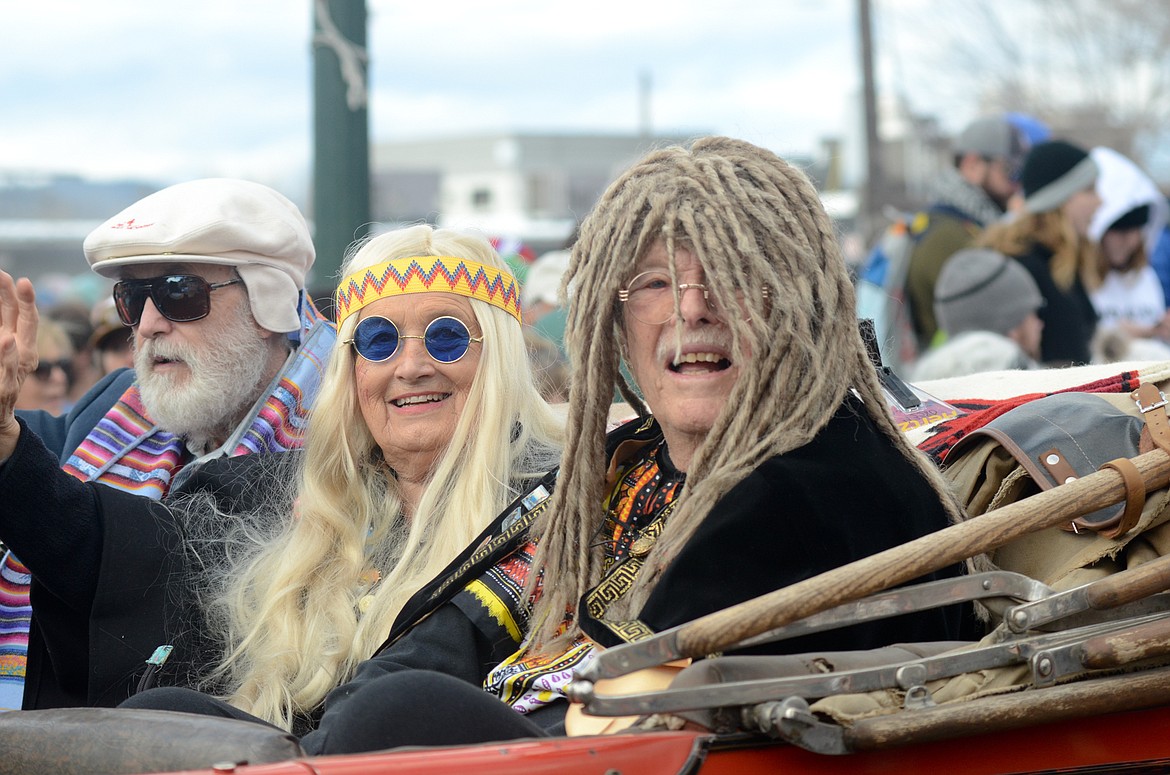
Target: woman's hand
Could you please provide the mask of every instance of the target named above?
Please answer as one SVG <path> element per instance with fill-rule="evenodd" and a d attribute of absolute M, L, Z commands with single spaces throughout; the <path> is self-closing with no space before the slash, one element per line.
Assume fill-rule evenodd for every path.
<path fill-rule="evenodd" d="M 14 413 L 15 404 L 23 382 L 38 366 L 37 338 L 38 317 L 33 286 L 26 277 L 16 281 L 6 272 L 0 271 L 0 461 L 8 459 L 15 449 L 20 432 Z"/>

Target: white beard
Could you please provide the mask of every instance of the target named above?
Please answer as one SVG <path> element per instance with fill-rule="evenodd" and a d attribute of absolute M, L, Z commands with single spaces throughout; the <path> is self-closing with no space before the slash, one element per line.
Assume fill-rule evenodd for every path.
<path fill-rule="evenodd" d="M 194 447 L 198 448 L 228 433 L 244 412 L 254 404 L 269 378 L 267 371 L 270 354 L 268 342 L 259 335 L 256 324 L 246 310 L 246 303 L 237 306 L 235 314 L 223 320 L 219 331 L 208 332 L 206 348 L 195 348 L 188 344 L 160 339 L 143 340 L 135 349 L 134 357 L 137 382 L 143 403 L 151 417 L 162 428 L 183 437 Z M 170 374 L 154 373 L 151 367 L 156 356 L 182 361 L 189 367 L 185 380 L 177 381 Z"/>

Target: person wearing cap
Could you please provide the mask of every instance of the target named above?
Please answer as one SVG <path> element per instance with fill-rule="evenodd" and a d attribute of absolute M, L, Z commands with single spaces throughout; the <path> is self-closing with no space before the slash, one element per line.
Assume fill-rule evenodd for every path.
<path fill-rule="evenodd" d="M 95 305 L 91 313 L 92 332 L 87 347 L 92 353 L 95 365 L 100 377 L 121 369 L 134 367 L 133 339 L 133 329 L 122 322 L 112 297 L 107 297 Z"/>
<path fill-rule="evenodd" d="M 568 268 L 570 249 L 558 249 L 541 254 L 530 266 L 522 286 L 522 294 L 525 310 L 525 324 L 534 325 L 544 316 L 561 308 L 559 294 L 562 277 Z"/>
<path fill-rule="evenodd" d="M 1167 206 L 1164 198 L 1149 177 L 1128 158 L 1108 148 L 1096 147 L 1089 152 L 1101 171 L 1095 185 L 1102 202 L 1090 223 L 1089 236 L 1099 247 L 1096 269 L 1090 279 L 1090 297 L 1099 316 L 1099 331 L 1113 331 L 1125 337 L 1138 339 L 1161 338 L 1170 330 L 1167 320 L 1167 306 L 1159 278 L 1151 266 L 1148 258 L 1167 219 Z"/>
<path fill-rule="evenodd" d="M 912 378 L 917 381 L 963 376 L 986 371 L 1036 368 L 1043 324 L 1036 312 L 1044 305 L 1040 293 L 1030 274 L 1015 260 L 985 248 L 969 248 L 956 252 L 944 265 L 936 286 L 934 302 L 936 318 L 947 339 L 926 352 L 915 362 Z"/>
<path fill-rule="evenodd" d="M 85 258 L 96 273 L 116 281 L 112 294 L 121 322 L 133 330 L 134 367 L 106 375 L 64 416 L 41 412 L 19 413 L 27 428 L 38 435 L 71 476 L 155 499 L 163 498 L 193 461 L 298 447 L 318 388 L 321 370 L 335 338 L 334 327 L 317 312 L 303 288 L 316 254 L 306 221 L 294 204 L 270 187 L 236 179 L 203 179 L 173 185 L 143 198 L 97 227 L 84 241 Z M 72 651 L 76 644 L 61 645 L 62 634 L 41 631 L 38 613 L 61 605 L 53 592 L 54 577 L 29 575 L 29 571 L 10 550 L 1 569 L 9 583 L 10 606 L 0 609 L 0 653 L 6 653 L 12 664 L 0 676 L 0 707 L 24 707 L 86 704 L 74 667 L 47 654 Z M 66 634 L 83 644 L 89 637 L 83 632 Z M 36 605 L 30 630 L 29 590 Z M 68 575 L 68 566 L 53 571 Z"/>
<path fill-rule="evenodd" d="M 542 499 L 535 492 L 559 460 L 563 422 L 540 397 L 525 357 L 518 284 L 484 236 L 421 225 L 372 237 L 346 263 L 336 297 L 338 331 L 301 453 L 220 458 L 196 466 L 161 505 L 99 484 L 80 482 L 55 468 L 53 456 L 25 424 L 0 412 L 1 537 L 26 558 L 36 574 L 68 547 L 76 556 L 70 573 L 51 588 L 61 602 L 43 615 L 47 631 L 73 633 L 77 638 L 52 644 L 81 705 L 114 705 L 153 683 L 166 687 L 197 686 L 227 699 L 230 707 L 290 731 L 311 728 L 326 694 L 378 649 L 407 600 L 476 538 L 492 518 L 528 512 Z M 30 286 L 0 273 L 0 397 L 14 386 L 29 363 L 36 319 Z M 440 623 L 460 636 L 498 630 L 498 610 L 472 600 Z M 419 667 L 448 668 L 441 650 L 418 653 Z M 174 647 L 164 665 L 146 666 L 155 647 Z"/>
<path fill-rule="evenodd" d="M 933 296 L 938 277 L 945 262 L 957 251 L 972 244 L 983 228 L 1001 219 L 1019 186 L 1018 177 L 1030 141 L 1018 124 L 1006 115 L 979 118 L 964 128 L 953 143 L 953 168 L 945 169 L 935 188 L 933 202 L 925 212 L 927 223 L 915 227 L 915 243 L 910 256 L 906 285 L 913 325 L 921 351 L 930 346 L 939 327 L 934 314 Z"/>
<path fill-rule="evenodd" d="M 127 422 L 152 428 L 152 443 L 175 450 L 168 471 L 157 470 L 143 479 L 137 490 L 162 495 L 171 476 L 188 461 L 205 455 L 226 454 L 261 395 L 275 387 L 274 380 L 299 366 L 297 354 L 310 335 L 329 340 L 334 336 L 331 325 L 315 309 L 302 288 L 316 256 L 307 224 L 295 205 L 270 187 L 242 180 L 206 179 L 177 184 L 145 197 L 103 223 L 86 237 L 83 250 L 90 266 L 96 273 L 116 281 L 112 295 L 121 321 L 134 330 L 135 370 L 116 373 L 97 385 L 68 417 L 25 417 L 31 427 L 67 463 L 89 433 L 106 415 L 133 416 L 134 420 L 117 420 L 123 436 L 131 431 Z M 131 450 L 117 444 L 97 461 L 75 461 L 79 471 L 114 480 L 107 469 Z M 293 424 L 301 423 L 310 402 L 302 401 Z"/>
<path fill-rule="evenodd" d="M 45 310 L 45 319 L 53 322 L 62 327 L 68 337 L 72 354 L 72 363 L 67 400 L 63 409 L 50 411 L 56 414 L 60 414 L 67 410 L 89 391 L 101 376 L 95 367 L 89 343 L 92 333 L 92 324 L 90 320 L 90 308 L 81 298 L 64 300 L 53 305 Z"/>
<path fill-rule="evenodd" d="M 1054 140 L 1035 146 L 1027 155 L 1021 175 L 1023 200 L 1022 211 L 1011 221 L 993 225 L 980 235 L 977 244 L 1016 258 L 1031 275 L 1046 303 L 1038 314 L 1044 323 L 1040 356 L 1042 363 L 1051 366 L 1082 365 L 1091 361 L 1090 343 L 1097 325 L 1097 315 L 1088 294 L 1086 281 L 1096 270 L 1096 249 L 1089 237 L 1089 226 L 1101 201 L 1095 189 L 1099 167 L 1086 150 L 1066 141 Z"/>
<path fill-rule="evenodd" d="M 567 399 L 569 383 L 567 356 L 564 350 L 564 327 L 567 311 L 558 297 L 562 277 L 568 265 L 569 249 L 559 249 L 543 253 L 532 263 L 522 284 L 526 338 L 529 344 L 529 352 L 539 375 L 543 375 L 544 395 L 553 403 L 562 403 Z"/>

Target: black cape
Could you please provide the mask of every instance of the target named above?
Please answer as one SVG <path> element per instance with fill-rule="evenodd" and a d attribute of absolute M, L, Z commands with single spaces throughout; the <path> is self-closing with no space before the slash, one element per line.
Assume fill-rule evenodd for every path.
<path fill-rule="evenodd" d="M 188 527 L 164 504 L 99 484 L 80 482 L 60 469 L 58 461 L 36 434 L 23 429 L 16 450 L 0 469 L 0 538 L 30 570 L 33 613 L 24 698 L 24 709 L 117 705 L 135 692 L 146 668 L 146 661 L 160 645 L 173 645 L 174 651 L 155 677 L 159 684 L 181 684 L 213 659 L 195 611 L 185 538 Z M 197 492 L 211 496 L 224 513 L 241 513 L 268 495 L 266 484 L 274 481 L 273 466 L 282 466 L 298 453 L 221 458 L 200 465 L 168 495 L 168 501 Z"/>

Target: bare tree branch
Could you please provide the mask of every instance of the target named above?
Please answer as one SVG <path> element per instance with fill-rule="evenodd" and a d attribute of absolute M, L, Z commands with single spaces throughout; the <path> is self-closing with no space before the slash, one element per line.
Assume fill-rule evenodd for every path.
<path fill-rule="evenodd" d="M 886 2 L 878 11 L 891 18 L 881 23 L 893 28 L 906 81 L 895 86 L 917 110 L 936 110 L 940 104 L 969 115 L 1002 110 L 1023 110 L 1048 122 L 1058 131 L 1085 143 L 1109 145 L 1124 153 L 1133 153 L 1135 140 L 1170 126 L 1170 0 L 937 0 L 925 8 L 915 3 L 913 12 L 902 3 Z"/>

